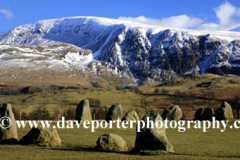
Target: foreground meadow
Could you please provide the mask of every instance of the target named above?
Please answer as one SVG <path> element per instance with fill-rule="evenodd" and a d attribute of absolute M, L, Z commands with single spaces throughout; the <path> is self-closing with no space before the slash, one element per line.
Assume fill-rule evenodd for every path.
<path fill-rule="evenodd" d="M 205 75 L 171 82 L 164 84 L 164 86 L 148 87 L 140 87 L 138 92 L 129 89 L 121 90 L 97 88 L 59 90 L 48 92 L 42 92 L 31 94 L 9 95 L 3 95 L 0 99 L 0 103 L 10 103 L 18 115 L 14 115 L 16 119 L 23 118 L 23 112 L 27 115 L 26 119 L 30 118 L 31 113 L 39 108 L 46 108 L 52 116 L 57 111 L 57 116 L 51 118 L 55 121 L 62 116 L 68 110 L 72 111 L 73 119 L 75 118 L 75 111 L 78 104 L 83 99 L 88 98 L 99 99 L 101 103 L 98 107 L 92 105 L 91 109 L 98 108 L 102 108 L 105 112 L 105 109 L 110 107 L 112 104 L 121 103 L 123 110 L 122 116 L 130 110 L 137 110 L 140 117 L 150 110 L 154 110 L 161 114 L 165 108 L 171 104 L 178 104 L 183 112 L 183 119 L 193 119 L 197 108 L 202 107 L 203 109 L 208 107 L 214 110 L 221 105 L 224 100 L 228 101 L 232 106 L 234 117 L 238 117 L 236 111 L 239 103 L 240 77 L 221 77 L 209 75 Z M 177 129 L 167 129 L 166 133 L 169 140 L 173 145 L 175 152 L 174 154 L 148 155 L 136 155 L 131 152 L 135 146 L 136 130 L 135 125 L 133 129 L 118 129 L 115 127 L 112 129 L 98 129 L 94 132 L 91 132 L 91 129 L 78 128 L 70 129 L 57 129 L 62 142 L 62 147 L 55 148 L 34 146 L 8 145 L 0 145 L 0 155 L 1 159 L 240 159 L 240 147 L 239 130 L 227 128 L 223 133 L 218 129 L 209 129 L 204 134 L 201 129 L 188 129 L 184 132 L 180 133 Z M 122 153 L 106 152 L 99 151 L 95 149 L 97 139 L 101 135 L 107 133 L 119 134 L 126 142 L 130 151 Z M 18 129 L 18 138 L 20 139 L 30 131 L 30 126 L 23 129 Z M 207 93 L 214 93 L 212 97 Z M 103 112 L 102 119 L 105 117 Z"/>
<path fill-rule="evenodd" d="M 184 132 L 180 133 L 177 129 L 167 129 L 166 131 L 168 139 L 173 145 L 175 150 L 175 154 L 157 155 L 136 155 L 130 152 L 134 148 L 136 135 L 136 128 L 130 129 L 117 129 L 116 126 L 111 129 L 104 129 L 98 128 L 95 132 L 91 132 L 90 128 L 86 129 L 82 127 L 77 130 L 77 126 L 73 129 L 57 129 L 62 142 L 62 147 L 55 148 L 32 146 L 10 145 L 0 145 L 0 155 L 1 159 L 236 159 L 240 158 L 240 149 L 239 130 L 227 128 L 223 133 L 218 129 L 208 129 L 206 133 L 203 133 L 201 129 L 188 129 Z M 95 149 L 97 139 L 101 135 L 106 133 L 113 133 L 122 136 L 125 140 L 129 149 L 129 152 L 120 153 L 106 152 L 99 151 Z M 31 129 L 28 127 L 24 129 L 18 129 L 18 133 L 19 139 L 27 133 Z"/>

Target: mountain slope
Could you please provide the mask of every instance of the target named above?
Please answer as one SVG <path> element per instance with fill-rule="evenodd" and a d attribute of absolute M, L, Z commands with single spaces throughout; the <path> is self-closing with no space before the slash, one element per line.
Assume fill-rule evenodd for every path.
<path fill-rule="evenodd" d="M 75 56 L 77 69 L 85 68 L 83 72 L 88 72 L 87 68 L 91 66 L 96 68 L 94 73 L 96 76 L 98 66 L 108 66 L 107 68 L 111 69 L 115 75 L 120 75 L 122 79 L 126 78 L 133 78 L 139 83 L 143 80 L 148 77 L 156 82 L 160 83 L 181 77 L 187 75 L 212 73 L 213 74 L 226 75 L 228 74 L 239 75 L 240 46 L 239 41 L 240 37 L 240 33 L 234 32 L 216 32 L 198 31 L 174 29 L 169 29 L 165 27 L 151 26 L 135 23 L 127 22 L 104 18 L 92 17 L 70 17 L 64 18 L 38 21 L 34 23 L 20 26 L 9 31 L 0 37 L 0 44 L 5 45 L 13 45 L 29 46 L 34 45 L 39 46 L 53 45 L 58 42 L 70 44 L 77 46 L 83 49 L 88 49 L 89 53 L 88 58 L 82 59 Z M 72 59 L 68 59 L 69 64 L 75 63 Z M 54 69 L 58 70 L 59 66 Z"/>

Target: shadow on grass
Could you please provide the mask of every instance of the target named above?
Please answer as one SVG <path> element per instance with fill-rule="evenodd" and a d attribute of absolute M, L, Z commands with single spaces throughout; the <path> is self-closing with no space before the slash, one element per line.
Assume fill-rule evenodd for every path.
<path fill-rule="evenodd" d="M 64 146 L 66 147 L 50 148 L 38 148 L 41 149 L 46 149 L 62 151 L 73 151 L 92 152 L 111 153 L 115 153 L 127 155 L 140 155 L 145 156 L 149 155 L 149 156 L 153 155 L 151 156 L 158 155 L 179 155 L 181 154 L 173 153 L 169 153 L 165 151 L 160 150 L 150 151 L 152 150 L 136 151 L 135 149 L 131 149 L 127 151 L 120 151 L 122 152 L 115 151 L 111 151 L 101 150 L 95 147 L 83 146 L 76 146 L 72 147 Z"/>
<path fill-rule="evenodd" d="M 126 155 L 131 155 L 148 156 L 158 156 L 163 155 L 161 156 L 167 155 L 182 156 L 197 157 L 198 157 L 200 156 L 198 155 L 182 154 L 180 153 L 170 153 L 165 151 L 159 150 L 151 150 L 137 151 L 134 149 L 127 151 L 123 152 L 109 151 L 105 151 L 97 149 L 96 147 L 82 146 L 69 147 L 65 146 L 67 147 L 49 148 L 37 148 L 40 149 L 46 149 L 62 151 L 73 151 L 88 152 L 111 153 L 116 153 Z M 210 158 L 210 157 L 215 158 L 240 158 L 240 156 L 206 156 L 208 155 L 204 156 L 205 155 L 199 157 L 207 157 Z"/>
<path fill-rule="evenodd" d="M 38 148 L 41 149 L 48 149 L 52 150 L 65 151 L 76 151 L 91 152 L 101 152 L 112 153 L 127 154 L 134 154 L 130 151 L 119 152 L 115 151 L 107 151 L 99 150 L 99 149 L 95 147 L 83 146 L 79 146 L 71 147 L 65 146 L 67 147 L 50 148 Z"/>
<path fill-rule="evenodd" d="M 17 139 L 11 138 L 13 139 L 1 140 L 0 141 L 0 145 L 19 145 L 19 141 Z"/>

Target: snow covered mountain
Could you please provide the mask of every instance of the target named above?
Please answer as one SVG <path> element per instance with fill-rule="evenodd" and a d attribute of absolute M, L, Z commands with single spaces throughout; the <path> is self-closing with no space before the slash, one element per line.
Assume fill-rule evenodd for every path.
<path fill-rule="evenodd" d="M 53 69 L 63 71 L 69 70 L 69 66 L 74 65 L 74 69 L 93 74 L 98 76 L 102 72 L 100 68 L 105 69 L 104 73 L 109 72 L 119 76 L 123 79 L 130 78 L 139 83 L 146 78 L 159 83 L 182 77 L 188 75 L 212 73 L 213 74 L 226 75 L 230 74 L 235 75 L 240 75 L 240 33 L 236 32 L 215 32 L 187 30 L 162 27 L 122 21 L 111 19 L 95 17 L 70 17 L 64 18 L 38 21 L 33 23 L 17 27 L 7 32 L 0 34 L 0 63 L 5 65 L 5 67 L 11 67 L 19 64 L 24 61 L 24 66 L 28 66 L 39 64 L 48 64 L 47 66 Z M 29 49 L 36 54 L 28 54 L 27 58 L 21 59 L 21 54 L 25 54 Z M 36 55 L 46 57 L 36 60 Z M 7 65 L 12 61 L 14 65 Z M 23 50 L 21 46 L 26 46 Z M 38 51 L 38 47 L 43 48 Z"/>

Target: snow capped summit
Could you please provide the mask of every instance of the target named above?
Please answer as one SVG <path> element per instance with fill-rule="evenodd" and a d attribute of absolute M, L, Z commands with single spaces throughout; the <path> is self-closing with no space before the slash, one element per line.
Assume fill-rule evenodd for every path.
<path fill-rule="evenodd" d="M 178 29 L 156 26 L 132 22 L 113 19 L 97 17 L 86 17 L 80 16 L 78 17 L 68 17 L 56 19 L 52 19 L 42 20 L 29 24 L 20 26 L 13 29 L 8 32 L 1 32 L 0 36 L 8 35 L 7 40 L 4 38 L 0 42 L 2 44 L 9 44 L 32 45 L 36 45 L 40 42 L 37 42 L 29 40 L 30 36 L 34 36 L 30 38 L 36 39 L 40 39 L 38 38 L 49 40 L 53 40 L 63 42 L 68 42 L 74 45 L 74 43 L 80 47 L 83 46 L 81 42 L 75 42 L 80 40 L 76 40 L 75 37 L 91 36 L 89 38 L 99 39 L 104 37 L 100 36 L 104 31 L 108 32 L 114 29 L 117 31 L 124 31 L 131 30 L 136 31 L 138 30 L 144 34 L 156 34 L 165 30 L 169 29 L 173 32 L 186 32 L 192 35 L 205 35 L 210 34 L 215 36 L 215 37 L 224 39 L 228 38 L 235 39 L 239 39 L 240 34 L 232 33 L 233 32 L 213 31 L 210 32 L 206 31 L 199 31 L 182 29 Z M 25 41 L 27 37 L 28 41 Z"/>
<path fill-rule="evenodd" d="M 84 68 L 87 73 L 89 65 L 96 75 L 100 73 L 97 66 L 106 66 L 113 71 L 114 74 L 132 78 L 139 82 L 149 77 L 150 79 L 160 83 L 186 75 L 211 73 L 224 75 L 229 74 L 239 75 L 240 51 L 240 46 L 239 41 L 240 37 L 240 33 L 232 32 L 214 32 L 176 29 L 129 22 L 112 19 L 95 17 L 69 17 L 57 19 L 42 20 L 29 24 L 17 27 L 5 33 L 0 34 L 0 45 L 41 46 L 49 47 L 55 51 L 52 47 L 57 43 L 64 43 L 62 50 L 67 49 L 66 44 L 72 45 L 78 47 L 77 50 L 86 49 L 88 54 L 82 54 L 82 52 L 74 52 L 81 55 L 80 57 L 67 52 L 63 57 L 66 64 L 82 64 L 74 67 L 80 69 Z M 56 62 L 58 60 L 53 58 Z"/>

